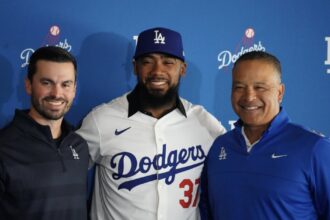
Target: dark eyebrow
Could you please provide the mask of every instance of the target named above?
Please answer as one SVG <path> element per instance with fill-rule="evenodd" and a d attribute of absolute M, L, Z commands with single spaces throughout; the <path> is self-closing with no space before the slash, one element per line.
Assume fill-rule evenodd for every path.
<path fill-rule="evenodd" d="M 40 81 L 47 81 L 52 83 L 56 83 L 51 79 L 47 78 L 43 77 L 44 78 L 40 78 Z M 67 80 L 62 82 L 60 83 L 74 83 L 74 80 Z"/>
<path fill-rule="evenodd" d="M 74 81 L 72 80 L 67 80 L 62 82 L 63 83 L 72 83 L 73 85 Z"/>
<path fill-rule="evenodd" d="M 39 79 L 41 80 L 39 81 L 48 81 L 54 83 L 54 81 L 48 78 L 43 77 Z"/>

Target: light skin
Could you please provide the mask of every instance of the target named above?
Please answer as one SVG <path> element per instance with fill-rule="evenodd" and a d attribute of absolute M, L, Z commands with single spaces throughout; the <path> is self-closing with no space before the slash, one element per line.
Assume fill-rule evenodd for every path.
<path fill-rule="evenodd" d="M 61 125 L 64 116 L 71 107 L 76 91 L 75 73 L 74 66 L 71 62 L 58 62 L 39 60 L 36 64 L 37 70 L 33 77 L 32 82 L 28 79 L 25 79 L 25 86 L 27 94 L 31 96 L 31 107 L 28 114 L 39 124 L 49 126 L 54 139 L 60 137 L 61 133 Z"/>
<path fill-rule="evenodd" d="M 165 95 L 172 87 L 178 86 L 180 79 L 180 77 L 185 75 L 186 69 L 186 64 L 179 59 L 164 54 L 156 53 L 152 53 L 138 59 L 137 61 L 133 61 L 134 71 L 137 76 L 139 81 L 143 84 L 149 93 L 156 97 L 160 97 Z M 153 117 L 159 118 L 168 110 L 172 108 L 175 104 L 175 98 L 171 102 L 165 103 L 157 108 L 148 106 L 144 110 L 152 113 Z"/>
<path fill-rule="evenodd" d="M 233 72 L 232 91 L 231 100 L 233 109 L 243 122 L 244 126 L 244 131 L 251 144 L 260 139 L 263 133 L 268 127 L 273 119 L 280 111 L 280 104 L 283 98 L 285 87 L 281 82 L 280 75 L 271 63 L 264 60 L 246 60 L 237 65 Z"/>

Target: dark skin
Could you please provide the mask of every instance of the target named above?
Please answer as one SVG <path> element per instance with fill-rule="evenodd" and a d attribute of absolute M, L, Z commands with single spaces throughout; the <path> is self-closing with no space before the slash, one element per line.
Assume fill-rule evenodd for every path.
<path fill-rule="evenodd" d="M 137 75 L 139 83 L 144 87 L 149 96 L 155 99 L 163 100 L 154 104 L 149 102 L 150 99 L 146 99 L 141 94 L 140 100 L 145 112 L 150 112 L 152 116 L 158 119 L 163 116 L 175 107 L 176 103 L 176 94 L 168 98 L 164 99 L 164 98 L 171 90 L 179 85 L 180 77 L 184 75 L 186 71 L 186 63 L 174 57 L 159 53 L 152 53 L 144 56 L 133 62 L 135 74 Z"/>

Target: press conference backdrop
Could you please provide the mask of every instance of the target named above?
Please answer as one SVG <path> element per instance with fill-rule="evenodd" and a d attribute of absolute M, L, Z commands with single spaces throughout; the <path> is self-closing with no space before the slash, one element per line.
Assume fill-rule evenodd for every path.
<path fill-rule="evenodd" d="M 182 34 L 188 67 L 186 76 L 182 78 L 180 92 L 183 97 L 197 104 L 201 104 L 218 118 L 228 130 L 232 128 L 232 122 L 238 118 L 232 110 L 230 101 L 231 79 L 231 71 L 232 65 L 242 53 L 253 50 L 263 50 L 274 54 L 281 60 L 283 68 L 283 80 L 286 86 L 286 90 L 283 103 L 292 120 L 324 134 L 330 137 L 330 0 L 307 1 L 297 0 L 288 1 L 238 0 L 227 1 L 217 0 L 170 0 L 164 1 L 146 0 L 134 1 L 122 0 L 118 1 L 112 0 L 87 1 L 77 0 L 37 1 L 0 0 L 0 127 L 11 121 L 15 108 L 28 108 L 30 101 L 24 90 L 24 79 L 29 58 L 36 48 L 46 45 L 55 45 L 65 48 L 77 57 L 79 77 L 77 95 L 73 106 L 66 118 L 76 125 L 94 106 L 110 100 L 132 89 L 136 82 L 131 63 L 138 33 L 145 29 L 157 26 L 167 27 L 178 31 Z"/>

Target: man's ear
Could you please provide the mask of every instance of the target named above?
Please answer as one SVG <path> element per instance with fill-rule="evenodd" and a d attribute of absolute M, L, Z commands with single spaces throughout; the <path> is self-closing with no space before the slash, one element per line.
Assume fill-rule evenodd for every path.
<path fill-rule="evenodd" d="M 184 62 L 182 62 L 180 68 L 180 76 L 184 76 L 186 74 L 187 64 Z"/>
<path fill-rule="evenodd" d="M 132 62 L 133 66 L 134 74 L 137 75 L 137 62 L 134 58 Z"/>
<path fill-rule="evenodd" d="M 278 99 L 279 103 L 281 103 L 283 99 L 285 91 L 285 86 L 282 82 L 279 86 L 279 90 Z"/>
<path fill-rule="evenodd" d="M 32 82 L 27 78 L 25 78 L 25 89 L 27 94 L 30 95 L 31 95 L 32 91 Z"/>

